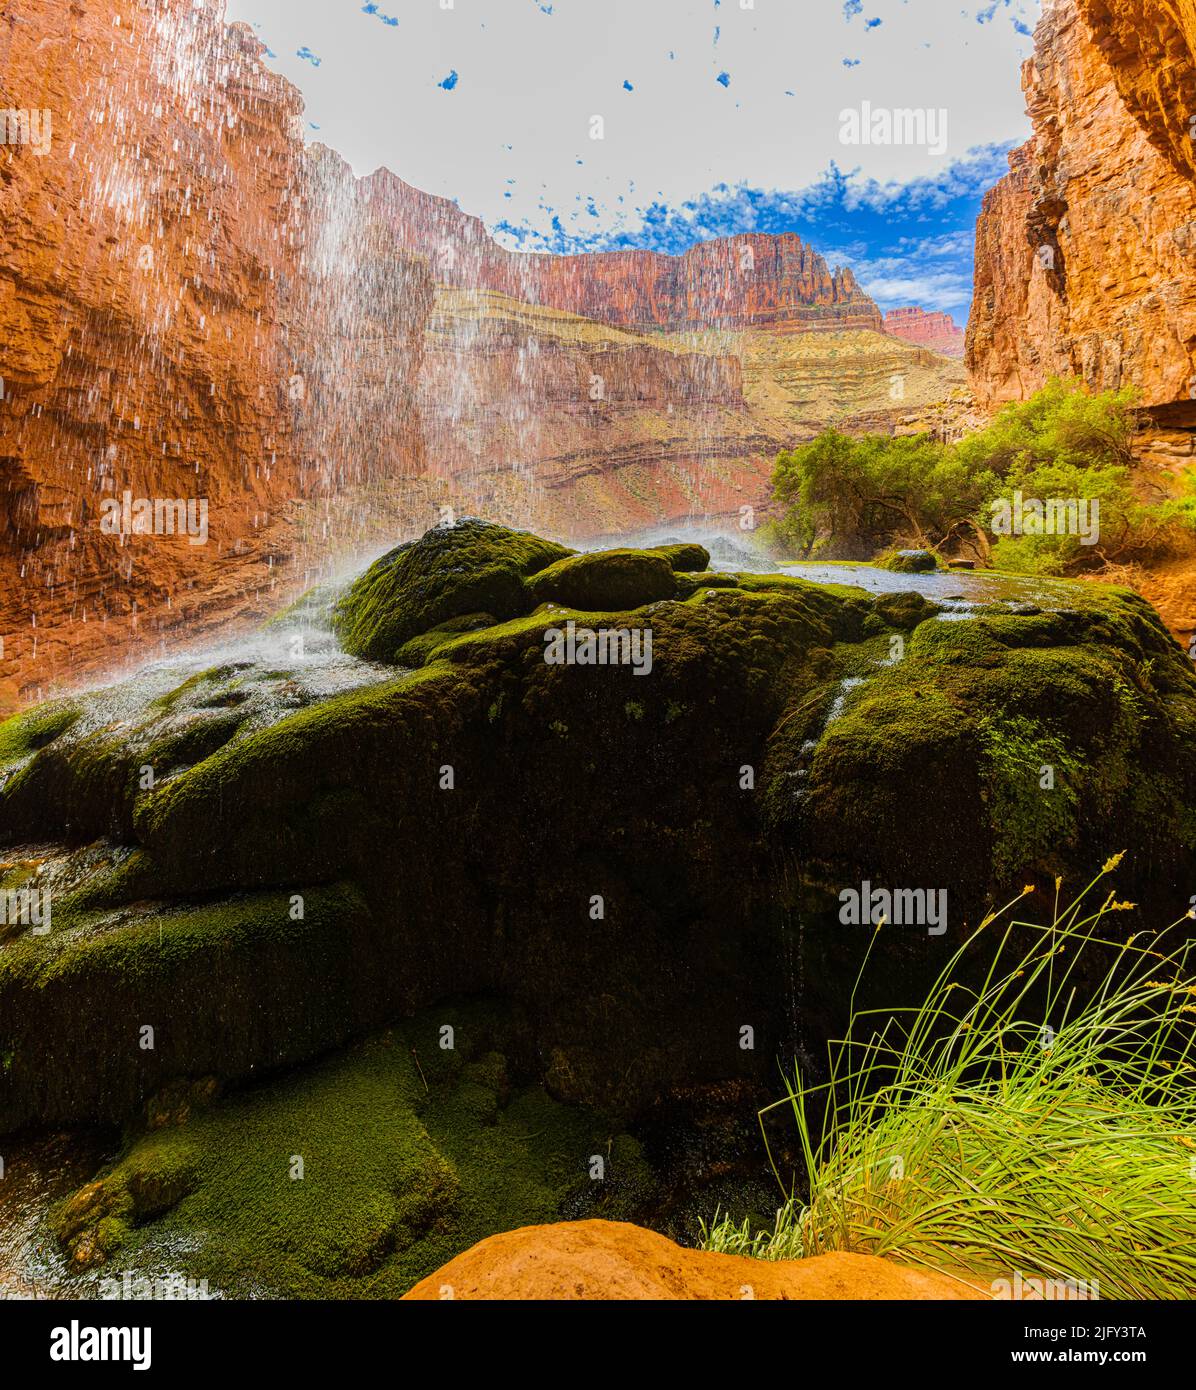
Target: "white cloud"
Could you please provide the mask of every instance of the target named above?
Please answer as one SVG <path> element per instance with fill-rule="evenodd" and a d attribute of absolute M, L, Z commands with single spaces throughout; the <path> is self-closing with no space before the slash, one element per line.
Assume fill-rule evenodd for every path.
<path fill-rule="evenodd" d="M 747 10 L 734 0 L 455 0 L 448 10 L 433 0 L 391 0 L 364 14 L 362 0 L 229 0 L 229 17 L 250 21 L 277 56 L 270 63 L 302 88 L 319 138 L 341 152 L 360 174 L 385 164 L 414 185 L 455 199 L 491 224 L 504 220 L 541 229 L 593 199 L 595 230 L 605 230 L 653 201 L 675 206 L 724 182 L 797 191 L 816 181 L 831 163 L 857 171 L 858 196 L 880 209 L 912 181 L 925 180 L 927 208 L 952 194 L 935 183 L 972 149 L 1023 139 L 1027 131 L 1018 68 L 1030 45 L 1012 21 L 1034 21 L 1038 0 L 1013 0 L 985 24 L 955 0 L 868 0 L 861 14 L 845 20 L 843 0 L 757 0 Z M 840 145 L 840 112 L 867 99 L 874 106 L 946 109 L 950 148 L 936 161 L 922 148 Z M 588 138 L 593 115 L 605 120 L 605 140 Z M 451 91 L 439 85 L 456 72 Z"/>

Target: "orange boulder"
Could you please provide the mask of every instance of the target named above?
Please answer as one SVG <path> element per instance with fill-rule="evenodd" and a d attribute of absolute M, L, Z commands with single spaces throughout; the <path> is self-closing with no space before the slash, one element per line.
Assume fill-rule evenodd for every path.
<path fill-rule="evenodd" d="M 485 1239 L 415 1286 L 405 1297 L 414 1300 L 480 1299 L 503 1300 L 729 1300 L 762 1299 L 829 1300 L 975 1300 L 988 1295 L 959 1279 L 897 1265 L 875 1256 L 838 1252 L 801 1260 L 776 1262 L 686 1249 L 661 1235 L 632 1224 L 591 1220 L 522 1228 Z"/>

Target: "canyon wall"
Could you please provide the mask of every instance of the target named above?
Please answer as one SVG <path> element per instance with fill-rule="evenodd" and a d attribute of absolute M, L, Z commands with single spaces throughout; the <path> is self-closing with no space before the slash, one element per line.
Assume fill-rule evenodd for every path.
<path fill-rule="evenodd" d="M 609 533 L 710 518 L 737 519 L 740 506 L 764 502 L 781 437 L 751 409 L 745 396 L 738 336 L 644 334 L 487 292 L 440 288 L 426 338 L 419 401 L 431 476 L 441 482 L 443 492 L 479 514 L 582 541 Z"/>
<path fill-rule="evenodd" d="M 466 215 L 453 203 L 415 189 L 385 169 L 363 181 L 367 195 L 394 227 L 401 243 L 429 254 L 437 278 L 446 285 L 492 291 L 523 302 L 564 311 L 607 324 L 634 329 L 697 330 L 712 328 L 763 328 L 784 332 L 859 330 L 882 331 L 882 317 L 873 300 L 863 292 L 850 268 L 831 271 L 822 256 L 795 236 L 750 233 L 703 242 L 676 257 L 638 249 L 564 256 L 507 252 L 492 239 L 480 219 Z"/>
<path fill-rule="evenodd" d="M 0 8 L 0 109 L 38 113 L 33 127 L 8 119 L 0 152 L 0 705 L 112 662 L 115 653 L 150 655 L 164 638 L 198 635 L 215 623 L 268 610 L 280 582 L 303 583 L 303 555 L 317 565 L 320 545 L 298 518 L 297 499 L 332 495 L 384 455 L 391 470 L 422 466 L 409 400 L 431 291 L 425 266 L 397 248 L 387 230 L 356 216 L 348 170 L 304 149 L 299 93 L 260 63 L 263 47 L 244 26 L 225 27 L 221 8 L 181 0 L 10 0 Z M 154 532 L 129 531 L 134 506 L 143 499 L 163 506 Z M 166 534 L 182 516 L 169 502 L 189 504 L 192 535 Z M 109 532 L 107 503 L 126 504 L 122 516 Z"/>
<path fill-rule="evenodd" d="M 225 26 L 223 4 L 170 0 L 0 0 L 0 711 L 228 626 L 254 624 L 347 558 L 434 525 L 446 505 L 579 539 L 763 511 L 776 453 L 837 420 L 853 428 L 916 429 L 961 385 L 949 363 L 883 331 L 882 315 L 848 270 L 834 270 L 797 236 L 744 235 L 700 244 L 679 257 L 639 251 L 565 257 L 509 253 L 452 202 L 415 190 L 385 169 L 360 181 L 333 151 L 305 144 L 300 94 L 263 64 L 264 47 L 246 26 Z"/>
<path fill-rule="evenodd" d="M 924 310 L 919 307 L 905 307 L 887 311 L 884 318 L 883 328 L 886 333 L 954 358 L 963 358 L 966 335 L 949 314 Z"/>
<path fill-rule="evenodd" d="M 907 428 L 962 387 L 964 376 L 931 352 L 884 334 L 881 313 L 848 270 L 834 271 L 795 235 L 743 235 L 700 244 L 679 257 L 637 251 L 561 256 L 509 252 L 495 242 L 479 219 L 383 170 L 361 181 L 362 197 L 405 247 L 424 251 L 438 284 L 436 309 L 429 323 L 419 403 L 430 477 L 447 497 L 483 515 L 582 541 L 634 530 L 708 522 L 740 524 L 744 510 L 766 511 L 776 454 L 836 421 L 883 429 Z"/>
<path fill-rule="evenodd" d="M 1172 6 L 1153 0 L 1059 0 L 1047 8 L 1035 34 L 1036 54 L 1024 67 L 1023 84 L 1035 134 L 1011 159 L 1011 174 L 986 196 L 977 229 L 975 295 L 965 355 L 974 389 L 987 404 L 1024 399 L 1054 374 L 1077 374 L 1096 390 L 1132 384 L 1140 390 L 1143 406 L 1170 408 L 1189 401 L 1196 372 L 1196 181 L 1189 121 L 1196 109 L 1196 16 L 1191 0 Z"/>

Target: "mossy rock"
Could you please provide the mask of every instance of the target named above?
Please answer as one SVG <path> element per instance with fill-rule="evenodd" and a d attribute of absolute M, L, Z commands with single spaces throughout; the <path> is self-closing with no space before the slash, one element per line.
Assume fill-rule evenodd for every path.
<path fill-rule="evenodd" d="M 83 738 L 69 739 L 64 728 L 7 780 L 0 784 L 0 840 L 19 831 L 24 840 L 61 837 L 68 843 L 81 844 L 105 835 L 123 841 L 130 837 L 140 762 L 137 750 L 118 737 L 105 732 L 85 734 Z"/>
<path fill-rule="evenodd" d="M 234 739 L 244 723 L 243 716 L 235 712 L 191 719 L 181 728 L 150 744 L 145 756 L 145 764 L 153 769 L 156 777 L 163 777 L 174 771 L 193 766 L 205 760 Z"/>
<path fill-rule="evenodd" d="M 293 627 L 325 626 L 329 622 L 333 607 L 341 595 L 341 586 L 333 584 L 323 584 L 308 589 L 290 604 L 269 619 L 263 626 L 264 631 Z"/>
<path fill-rule="evenodd" d="M 393 664 L 401 648 L 414 637 L 457 617 L 484 612 L 502 621 L 527 612 L 535 605 L 522 581 L 571 553 L 567 548 L 525 532 L 474 519 L 466 519 L 449 526 L 436 527 L 417 540 L 401 545 L 374 563 L 351 587 L 333 610 L 333 627 L 346 650 L 363 659 Z"/>
<path fill-rule="evenodd" d="M 373 930 L 369 910 L 358 894 L 346 887 L 313 887 L 292 893 L 249 896 L 167 912 L 150 907 L 113 914 L 72 910 L 70 899 L 54 909 L 55 927 L 49 938 L 26 937 L 0 951 L 0 1054 L 6 1059 L 0 1097 L 0 1133 L 29 1124 L 33 1096 L 40 1124 L 53 1124 L 87 1115 L 110 1124 L 126 1118 L 148 1096 L 182 1076 L 244 1077 L 264 1065 L 283 1066 L 306 1059 L 386 1017 L 371 963 Z M 45 1010 L 86 1021 L 42 1039 Z"/>
<path fill-rule="evenodd" d="M 600 612 L 632 610 L 648 604 L 677 596 L 677 584 L 670 559 L 659 553 L 622 549 L 581 554 L 558 561 L 542 570 L 528 581 L 527 587 L 536 603 L 554 603 L 585 612 Z"/>
<path fill-rule="evenodd" d="M 825 726 L 808 761 L 808 779 L 798 805 L 776 783 L 772 788 L 783 823 L 799 833 L 813 858 L 844 866 L 843 845 L 867 837 L 862 865 L 883 863 L 898 882 L 947 886 L 970 915 L 978 905 L 968 886 L 981 880 L 1015 889 L 1019 868 L 1023 880 L 1078 875 L 1080 865 L 1098 865 L 1125 845 L 1126 827 L 1110 806 L 1133 803 L 1135 851 L 1143 865 L 1168 859 L 1177 867 L 1191 863 L 1196 842 L 1192 818 L 1183 809 L 1192 793 L 1193 760 L 1180 750 L 1196 717 L 1193 674 L 1151 610 L 1137 597 L 1093 589 L 1074 611 L 960 614 L 918 621 L 900 659 L 891 661 L 847 693 L 836 718 Z M 797 724 L 772 749 L 778 763 L 796 757 Z M 906 629 L 915 615 L 881 599 L 875 608 Z M 821 693 L 821 709 L 830 709 L 836 690 L 828 685 Z"/>
<path fill-rule="evenodd" d="M 739 588 L 742 576 L 724 572 L 697 571 L 677 573 L 675 577 L 679 596 L 688 599 L 703 589 L 726 588 Z"/>
<path fill-rule="evenodd" d="M 653 631 L 653 669 L 548 665 L 544 635 L 571 619 L 591 628 L 632 625 L 635 609 L 552 607 L 529 613 L 535 583 L 518 579 L 525 611 L 485 627 L 473 608 L 415 636 L 420 668 L 348 690 L 248 729 L 146 792 L 128 779 L 146 747 L 232 679 L 254 686 L 253 670 L 208 683 L 129 728 L 126 691 L 88 696 L 87 721 L 34 753 L 0 791 L 0 842 L 23 847 L 51 839 L 67 886 L 48 939 L 19 932 L 0 947 L 0 1128 L 122 1120 L 173 1081 L 210 1075 L 226 1086 L 303 1062 L 446 997 L 494 995 L 526 1009 L 554 1097 L 629 1115 L 685 1085 L 757 1084 L 795 1046 L 794 1011 L 776 987 L 800 938 L 807 963 L 800 1024 L 828 1036 L 866 943 L 845 937 L 819 895 L 854 881 L 950 889 L 952 935 L 1028 881 L 1086 878 L 1135 831 L 1118 891 L 1162 912 L 1192 875 L 1196 830 L 1196 676 L 1152 609 L 1129 591 L 1058 582 L 1040 602 L 940 613 L 919 594 L 880 597 L 785 575 L 676 575 L 662 556 L 647 556 L 652 575 L 666 569 L 677 594 L 637 619 Z M 876 946 L 884 969 L 941 951 L 942 943 L 888 936 Z M 470 1113 L 493 1123 L 501 1092 L 481 1073 L 466 1080 Z M 154 1052 L 136 1047 L 136 1027 L 159 1023 Z M 745 1018 L 757 1029 L 757 1050 L 737 1046 Z"/>
<path fill-rule="evenodd" d="M 882 567 L 892 572 L 911 574 L 932 572 L 938 569 L 938 560 L 932 551 L 921 549 L 898 551 L 886 556 L 881 562 Z"/>
<path fill-rule="evenodd" d="M 454 638 L 468 632 L 484 630 L 496 626 L 497 621 L 492 614 L 472 613 L 451 619 L 408 641 L 397 653 L 396 664 L 413 669 L 423 667 L 438 650 Z"/>
<path fill-rule="evenodd" d="M 709 570 L 710 560 L 710 552 L 702 545 L 695 543 L 675 543 L 667 545 L 652 547 L 650 552 L 664 557 L 675 572 L 700 572 Z"/>
<path fill-rule="evenodd" d="M 0 723 L 0 769 L 17 763 L 49 745 L 69 730 L 80 718 L 80 710 L 71 703 L 58 703 L 39 707 L 16 715 Z"/>
<path fill-rule="evenodd" d="M 941 611 L 939 606 L 933 603 L 920 593 L 913 591 L 880 595 L 874 605 L 874 613 L 883 625 L 911 631 L 921 623 L 935 616 Z"/>
<path fill-rule="evenodd" d="M 495 1232 L 573 1215 L 637 1216 L 652 1181 L 637 1144 L 601 1116 L 556 1103 L 524 1069 L 516 1076 L 495 1042 L 527 1052 L 525 1026 L 504 1010 L 474 1004 L 425 1013 L 305 1072 L 225 1097 L 176 1126 L 131 1134 L 114 1164 L 60 1205 L 51 1224 L 75 1268 L 99 1278 L 118 1251 L 122 1271 L 152 1270 L 181 1243 L 187 1249 L 187 1276 L 208 1282 L 211 1293 L 302 1298 L 395 1298 L 467 1247 Z M 590 1181 L 590 1159 L 610 1147 L 609 1182 Z M 452 1027 L 453 1049 L 442 1048 L 445 1026 Z"/>

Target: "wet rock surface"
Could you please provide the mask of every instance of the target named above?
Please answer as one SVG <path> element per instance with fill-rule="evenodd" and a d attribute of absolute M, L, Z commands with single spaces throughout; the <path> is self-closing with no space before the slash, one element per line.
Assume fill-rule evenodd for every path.
<path fill-rule="evenodd" d="M 590 1118 L 567 1147 L 568 1163 L 584 1167 L 622 1134 L 643 1147 L 608 1195 L 620 1214 L 656 1221 L 677 1202 L 660 1186 L 670 1144 L 651 1141 L 651 1112 L 686 1095 L 685 1113 L 746 1112 L 774 1086 L 777 1058 L 814 1057 L 837 1032 L 872 928 L 842 925 L 838 895 L 863 883 L 945 893 L 943 931 L 909 923 L 879 938 L 886 1006 L 915 998 L 988 904 L 1059 875 L 1072 882 L 1134 839 L 1121 887 L 1147 910 L 1172 900 L 1191 875 L 1196 795 L 1196 676 L 1151 609 L 1132 592 L 1097 585 L 971 574 L 895 574 L 865 566 L 793 566 L 784 575 L 670 568 L 714 561 L 693 545 L 577 556 L 597 601 L 632 574 L 671 576 L 675 597 L 631 592 L 632 609 L 566 607 L 535 592 L 554 552 L 541 538 L 470 520 L 388 555 L 340 595 L 317 595 L 211 666 L 159 664 L 134 681 L 38 709 L 0 726 L 0 888 L 52 894 L 52 929 L 17 923 L 0 941 L 0 1132 L 35 1124 L 126 1124 L 135 1115 L 177 1113 L 171 1089 L 213 1082 L 211 1108 L 186 1102 L 178 1154 L 141 1153 L 135 1125 L 125 1155 L 57 1234 L 85 1270 L 139 1248 L 140 1232 L 235 1227 L 219 1156 L 234 1145 L 239 1088 L 262 1082 L 263 1136 L 277 1123 L 286 1072 L 304 1086 L 316 1058 L 422 1017 L 419 1035 L 401 1032 L 417 1103 L 453 1001 L 497 1000 L 509 1019 L 498 1028 L 461 1022 L 460 1060 L 491 1070 L 445 1084 L 468 1125 L 500 1123 L 505 1097 L 523 1093 Z M 404 1288 L 455 1252 L 446 1243 L 420 1245 L 410 1221 L 358 1193 L 378 1222 L 349 1220 L 355 1242 L 281 1278 L 287 1288 Z M 652 632 L 652 666 L 546 662 L 546 636 L 571 624 L 579 632 Z M 468 1242 L 472 1187 L 444 1178 L 427 1150 L 427 1220 Z M 445 592 L 466 593 L 497 573 L 517 616 L 472 611 L 433 625 Z M 533 1220 L 571 1213 L 596 1190 L 546 1178 Z M 346 632 L 383 632 L 381 663 L 349 656 L 329 632 L 330 613 Z M 230 1234 L 210 1264 L 222 1288 L 255 1278 Z M 525 1220 L 517 1195 L 495 1223 Z M 394 1191 L 416 1181 L 395 1157 Z M 1054 769 L 1054 794 L 1041 792 L 1042 767 Z"/>

